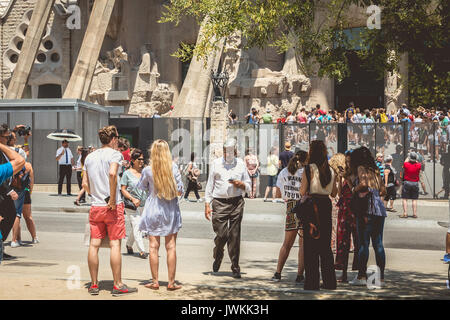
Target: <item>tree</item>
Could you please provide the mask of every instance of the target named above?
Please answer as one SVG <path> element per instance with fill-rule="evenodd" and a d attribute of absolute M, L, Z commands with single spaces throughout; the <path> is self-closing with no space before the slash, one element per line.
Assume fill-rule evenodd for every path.
<path fill-rule="evenodd" d="M 220 39 L 229 37 L 239 31 L 245 40 L 244 49 L 255 47 L 273 46 L 281 53 L 294 46 L 300 65 L 301 71 L 306 75 L 328 76 L 340 82 L 350 74 L 346 54 L 358 41 L 358 54 L 362 61 L 376 71 L 379 77 L 383 77 L 386 71 L 391 72 L 398 69 L 399 58 L 401 54 L 408 52 L 410 66 L 409 85 L 412 104 L 448 104 L 450 75 L 447 63 L 443 68 L 442 61 L 436 61 L 437 53 L 449 50 L 449 1 L 441 0 L 282 0 L 171 0 L 162 15 L 160 22 L 178 24 L 184 16 L 194 17 L 199 24 L 207 17 L 205 25 L 205 36 L 193 49 L 182 46 L 174 55 L 180 59 L 189 59 L 194 52 L 203 60 L 218 44 Z M 366 8 L 371 5 L 378 5 L 381 9 L 381 29 L 360 28 L 359 37 L 350 37 L 346 30 L 349 24 L 347 13 L 351 6 Z M 428 73 L 429 77 L 420 77 L 423 72 Z"/>

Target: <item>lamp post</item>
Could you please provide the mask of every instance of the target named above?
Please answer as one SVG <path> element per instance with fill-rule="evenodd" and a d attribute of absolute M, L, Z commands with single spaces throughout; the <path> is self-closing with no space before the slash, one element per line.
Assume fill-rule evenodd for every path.
<path fill-rule="evenodd" d="M 213 84 L 214 92 L 214 97 L 213 101 L 221 101 L 226 102 L 225 99 L 225 93 L 229 78 L 228 72 L 224 71 L 219 73 L 219 71 L 214 72 L 214 70 L 211 70 L 211 80 Z"/>

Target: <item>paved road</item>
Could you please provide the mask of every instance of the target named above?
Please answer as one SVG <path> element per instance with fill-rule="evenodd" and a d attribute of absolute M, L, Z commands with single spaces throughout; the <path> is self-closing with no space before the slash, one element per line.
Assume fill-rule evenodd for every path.
<path fill-rule="evenodd" d="M 445 229 L 439 226 L 435 220 L 417 220 L 413 219 L 403 220 L 391 218 L 386 221 L 384 235 L 384 243 L 386 248 L 416 249 L 425 250 L 445 250 L 444 237 Z M 251 213 L 245 214 L 242 226 L 242 241 L 272 242 L 281 243 L 284 237 L 283 218 L 282 214 L 264 213 L 257 214 Z M 83 233 L 87 217 L 86 213 L 33 212 L 38 231 L 52 232 Z M 210 222 L 204 219 L 202 211 L 183 211 L 183 227 L 179 234 L 179 238 L 214 239 L 214 234 Z M 26 230 L 24 222 L 22 220 L 22 227 Z M 24 240 L 29 236 L 24 232 Z"/>

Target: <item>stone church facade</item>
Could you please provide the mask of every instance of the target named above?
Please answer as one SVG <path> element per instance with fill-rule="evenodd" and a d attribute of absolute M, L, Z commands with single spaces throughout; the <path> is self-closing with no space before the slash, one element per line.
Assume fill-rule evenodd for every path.
<path fill-rule="evenodd" d="M 139 115 L 145 117 L 153 114 L 192 117 L 209 117 L 212 103 L 212 87 L 210 79 L 210 70 L 215 69 L 220 65 L 230 73 L 230 79 L 227 92 L 228 108 L 233 110 L 240 119 L 254 106 L 262 113 L 269 108 L 277 116 L 287 111 L 296 112 L 303 107 L 312 108 L 318 103 L 325 109 L 331 109 L 337 106 L 334 79 L 308 77 L 300 73 L 294 51 L 290 50 L 284 54 L 278 54 L 273 48 L 242 50 L 239 36 L 228 40 L 221 49 L 211 55 L 207 69 L 202 68 L 203 62 L 196 61 L 195 56 L 191 63 L 183 63 L 170 55 L 179 48 L 181 43 L 195 44 L 201 28 L 191 19 L 184 19 L 179 26 L 158 23 L 165 0 L 116 0 L 103 41 L 86 100 L 106 106 L 124 106 L 126 113 Z M 76 64 L 88 23 L 94 0 L 57 0 L 52 11 L 22 98 L 58 98 L 63 97 Z M 5 98 L 12 75 L 17 63 L 36 2 L 36 0 L 0 0 L 1 85 L 0 96 Z M 407 90 L 399 85 L 399 78 L 407 78 L 407 56 L 401 62 L 400 74 L 387 74 L 384 80 L 383 105 L 389 109 L 394 109 L 407 100 Z M 67 27 L 67 22 L 72 16 L 69 6 L 75 4 L 80 10 L 81 28 L 72 30 Z M 366 13 L 356 9 L 349 13 L 353 18 L 351 27 L 360 27 L 365 25 L 367 18 Z"/>

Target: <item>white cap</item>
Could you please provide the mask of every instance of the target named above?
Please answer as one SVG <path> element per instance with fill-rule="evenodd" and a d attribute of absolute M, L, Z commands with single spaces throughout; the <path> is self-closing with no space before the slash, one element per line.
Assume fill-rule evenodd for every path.
<path fill-rule="evenodd" d="M 227 139 L 223 146 L 225 148 L 229 148 L 236 147 L 237 141 L 236 143 L 236 139 L 232 138 L 228 138 L 230 139 Z"/>

